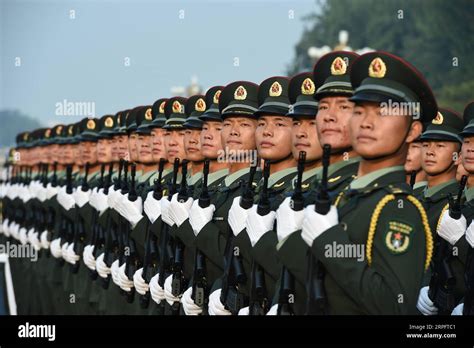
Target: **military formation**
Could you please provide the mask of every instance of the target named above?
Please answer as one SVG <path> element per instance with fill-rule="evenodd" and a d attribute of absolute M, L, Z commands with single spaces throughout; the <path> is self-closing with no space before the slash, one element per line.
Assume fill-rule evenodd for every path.
<path fill-rule="evenodd" d="M 203 95 L 157 99 L 154 103 L 70 124 L 62 124 L 17 134 L 17 146 L 11 150 L 0 183 L 1 214 L 0 243 L 31 248 L 37 253 L 38 259 L 9 257 L 18 314 L 159 315 L 335 315 L 348 314 L 471 315 L 474 309 L 474 102 L 467 105 L 462 115 L 438 106 L 429 86 L 420 72 L 401 58 L 379 50 L 359 56 L 353 52 L 336 51 L 319 58 L 312 71 L 290 77 L 270 77 L 258 84 L 242 80 L 211 88 Z"/>

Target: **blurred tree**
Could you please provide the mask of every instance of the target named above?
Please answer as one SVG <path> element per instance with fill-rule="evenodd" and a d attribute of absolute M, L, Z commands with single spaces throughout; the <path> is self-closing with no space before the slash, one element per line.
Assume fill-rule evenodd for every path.
<path fill-rule="evenodd" d="M 312 46 L 320 47 L 327 45 L 333 47 L 337 45 L 339 30 L 349 31 L 349 46 L 356 50 L 365 47 L 391 52 L 402 57 L 411 63 L 423 73 L 432 87 L 440 106 L 449 107 L 461 112 L 466 104 L 474 98 L 474 70 L 472 65 L 474 58 L 474 0 L 455 0 L 451 1 L 437 0 L 325 0 L 317 0 L 319 11 L 304 18 L 309 27 L 295 47 L 295 58 L 287 67 L 289 75 L 312 69 L 314 62 L 308 55 L 308 48 Z"/>
<path fill-rule="evenodd" d="M 15 144 L 15 138 L 17 134 L 23 131 L 34 130 L 32 129 L 40 128 L 41 124 L 36 120 L 29 117 L 23 114 L 17 110 L 0 110 L 0 121 L 1 125 L 0 130 L 0 146 L 11 146 Z"/>

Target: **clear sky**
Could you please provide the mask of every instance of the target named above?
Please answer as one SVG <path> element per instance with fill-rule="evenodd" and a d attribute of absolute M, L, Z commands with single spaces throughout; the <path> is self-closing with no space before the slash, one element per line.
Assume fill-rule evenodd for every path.
<path fill-rule="evenodd" d="M 258 83 L 270 76 L 285 74 L 287 64 L 294 58 L 294 46 L 303 32 L 305 24 L 303 17 L 317 10 L 316 0 L 190 0 L 186 1 L 114 0 L 85 0 L 79 1 L 57 0 L 0 0 L 0 62 L 1 66 L 0 85 L 0 109 L 17 109 L 47 125 L 74 122 L 78 117 L 56 116 L 56 104 L 64 101 L 94 103 L 97 117 L 135 106 L 149 104 L 161 97 L 170 97 L 172 86 L 187 86 L 194 74 L 205 89 L 214 85 L 223 85 L 236 80 L 248 80 Z"/>

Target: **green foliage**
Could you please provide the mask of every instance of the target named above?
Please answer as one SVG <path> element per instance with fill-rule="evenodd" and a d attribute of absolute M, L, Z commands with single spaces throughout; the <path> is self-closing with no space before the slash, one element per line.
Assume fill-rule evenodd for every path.
<path fill-rule="evenodd" d="M 422 72 L 432 87 L 440 106 L 449 107 L 461 112 L 466 104 L 474 98 L 474 70 L 472 65 L 474 61 L 474 1 L 470 0 L 340 0 L 318 0 L 320 11 L 306 18 L 310 29 L 304 32 L 302 38 L 295 48 L 296 57 L 288 67 L 288 75 L 303 71 L 311 70 L 313 63 L 307 53 L 310 46 L 320 47 L 327 44 L 333 48 L 338 42 L 338 34 L 341 29 L 350 32 L 348 45 L 354 49 L 359 49 L 364 47 L 391 52 L 406 59 Z"/>

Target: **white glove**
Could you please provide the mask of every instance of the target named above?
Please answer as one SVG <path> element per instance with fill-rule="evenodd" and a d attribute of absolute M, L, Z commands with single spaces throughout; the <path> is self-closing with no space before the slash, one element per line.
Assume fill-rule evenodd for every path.
<path fill-rule="evenodd" d="M 161 213 L 161 204 L 160 200 L 156 200 L 153 196 L 154 191 L 150 191 L 147 195 L 147 197 L 144 203 L 144 211 L 147 216 L 152 224 L 160 217 Z"/>
<path fill-rule="evenodd" d="M 165 279 L 164 286 L 164 292 L 165 298 L 169 305 L 172 306 L 174 302 L 180 302 L 180 297 L 175 297 L 172 293 L 172 282 L 173 276 L 171 275 Z"/>
<path fill-rule="evenodd" d="M 133 279 L 134 286 L 137 292 L 141 295 L 145 295 L 149 290 L 149 286 L 145 281 L 143 278 L 143 268 L 139 268 L 134 274 Z"/>
<path fill-rule="evenodd" d="M 66 191 L 66 187 L 62 187 L 58 190 L 57 199 L 60 204 L 65 210 L 69 210 L 73 208 L 75 205 L 75 200 L 73 194 L 68 194 Z"/>
<path fill-rule="evenodd" d="M 91 195 L 91 205 L 93 200 L 95 209 L 99 212 L 99 216 L 103 214 L 104 211 L 108 209 L 109 205 L 108 204 L 108 197 L 104 192 L 103 188 L 101 188 L 93 194 L 94 199 Z"/>
<path fill-rule="evenodd" d="M 226 309 L 220 300 L 221 293 L 221 289 L 216 290 L 210 294 L 209 299 L 209 304 L 208 311 L 209 315 L 232 315 L 232 313 Z"/>
<path fill-rule="evenodd" d="M 240 202 L 241 196 L 234 198 L 233 202 L 229 211 L 228 218 L 228 222 L 235 237 L 245 228 L 247 219 L 248 213 L 250 209 L 244 209 L 240 206 Z"/>
<path fill-rule="evenodd" d="M 318 237 L 330 228 L 338 224 L 338 214 L 336 206 L 331 206 L 329 212 L 325 215 L 320 214 L 315 211 L 315 204 L 307 206 L 304 210 L 304 217 L 302 227 L 302 233 L 301 235 L 304 241 L 311 247 L 315 239 Z"/>
<path fill-rule="evenodd" d="M 50 245 L 50 242 L 48 240 L 48 230 L 47 232 L 46 230 L 42 232 L 40 236 L 41 246 L 41 247 L 45 249 L 49 249 Z"/>
<path fill-rule="evenodd" d="M 27 243 L 31 244 L 32 246 L 33 244 L 33 234 L 35 231 L 35 229 L 33 228 L 29 228 L 31 229 L 27 230 L 26 237 Z"/>
<path fill-rule="evenodd" d="M 276 212 L 277 226 L 277 233 L 278 241 L 281 241 L 285 239 L 291 234 L 301 229 L 303 221 L 304 215 L 304 210 L 296 211 L 291 208 L 291 197 L 287 197 L 280 205 Z"/>
<path fill-rule="evenodd" d="M 194 201 L 192 197 L 190 197 L 184 202 L 178 202 L 178 193 L 175 193 L 172 197 L 169 208 L 168 214 L 172 220 L 176 223 L 178 227 L 186 220 L 189 218 L 189 212 Z"/>
<path fill-rule="evenodd" d="M 150 292 L 152 299 L 158 304 L 162 303 L 160 302 L 164 300 L 165 300 L 165 295 L 164 290 L 158 283 L 159 275 L 157 272 L 157 274 L 153 276 L 150 280 L 150 285 L 149 283 L 150 288 Z"/>
<path fill-rule="evenodd" d="M 191 298 L 193 290 L 193 288 L 189 287 L 183 294 L 181 301 L 183 308 L 184 311 L 186 315 L 198 315 L 202 314 L 202 308 L 195 304 L 192 298 Z"/>
<path fill-rule="evenodd" d="M 39 251 L 41 249 L 42 245 L 38 237 L 39 235 L 39 233 L 35 231 L 33 231 L 31 235 L 31 243 L 33 247 L 36 251 Z"/>
<path fill-rule="evenodd" d="M 257 206 L 258 205 L 254 204 L 248 213 L 248 216 L 246 222 L 246 230 L 249 236 L 250 241 L 253 247 L 264 234 L 273 229 L 276 213 L 273 211 L 271 211 L 267 214 L 263 216 L 257 213 Z"/>
<path fill-rule="evenodd" d="M 86 245 L 84 248 L 83 256 L 83 260 L 86 266 L 91 270 L 96 270 L 96 261 L 93 255 L 93 250 L 94 252 L 95 246 L 93 245 Z"/>
<path fill-rule="evenodd" d="M 9 219 L 5 219 L 2 224 L 3 228 L 3 233 L 6 234 L 4 235 L 8 237 L 10 236 L 10 232 L 9 223 L 10 225 Z"/>
<path fill-rule="evenodd" d="M 122 266 L 121 265 L 118 271 L 118 275 L 120 284 L 120 288 L 125 291 L 129 292 L 134 286 L 134 285 L 133 281 L 129 279 L 125 273 L 126 263 L 124 262 Z"/>
<path fill-rule="evenodd" d="M 76 189 L 72 195 L 74 196 L 74 201 L 76 201 L 76 205 L 80 208 L 81 208 L 89 201 L 91 194 L 91 190 L 83 191 L 82 190 L 82 186 Z"/>
<path fill-rule="evenodd" d="M 115 185 L 111 185 L 109 188 L 109 192 L 107 196 L 107 199 L 108 207 L 112 209 L 115 209 L 115 201 L 118 195 L 119 197 L 120 195 L 120 190 L 115 191 L 114 186 Z"/>
<path fill-rule="evenodd" d="M 28 188 L 28 187 L 23 186 L 21 192 L 21 200 L 25 203 L 29 201 L 32 197 Z"/>
<path fill-rule="evenodd" d="M 469 244 L 472 247 L 470 248 L 474 248 L 474 219 L 470 224 L 466 231 L 466 239 Z"/>
<path fill-rule="evenodd" d="M 60 238 L 57 238 L 52 241 L 50 245 L 50 250 L 53 257 L 58 258 L 62 257 L 62 250 L 60 244 Z"/>
<path fill-rule="evenodd" d="M 38 199 L 40 202 L 44 202 L 47 198 L 47 189 L 44 188 L 42 184 L 39 184 L 37 189 L 36 191 L 36 195 Z M 65 187 L 64 188 L 65 190 Z"/>
<path fill-rule="evenodd" d="M 244 307 L 239 310 L 238 315 L 241 316 L 246 316 L 244 315 L 248 316 L 249 314 L 249 306 L 245 307 Z"/>
<path fill-rule="evenodd" d="M 455 316 L 453 315 L 460 316 L 458 315 L 463 315 L 463 311 L 464 303 L 460 303 L 462 304 L 457 305 L 453 310 L 451 314 L 451 315 Z"/>
<path fill-rule="evenodd" d="M 111 274 L 111 268 L 107 267 L 103 259 L 104 259 L 104 253 L 102 253 L 97 257 L 96 262 L 96 266 L 97 272 L 101 278 L 107 278 L 108 275 Z"/>
<path fill-rule="evenodd" d="M 58 191 L 58 187 L 54 187 L 50 184 L 52 183 L 48 183 L 45 192 L 45 200 L 49 200 L 50 199 L 56 195 L 57 195 Z"/>
<path fill-rule="evenodd" d="M 215 210 L 215 205 L 211 204 L 210 206 L 205 208 L 200 208 L 198 199 L 193 203 L 189 217 L 189 221 L 191 225 L 195 235 L 197 236 L 204 226 L 211 221 Z"/>
<path fill-rule="evenodd" d="M 26 245 L 28 239 L 27 235 L 27 231 L 26 228 L 22 227 L 19 230 L 19 239 L 22 245 Z"/>
<path fill-rule="evenodd" d="M 266 314 L 267 315 L 277 315 L 278 311 L 278 304 L 274 304 Z"/>
<path fill-rule="evenodd" d="M 121 198 L 116 200 L 115 205 L 115 209 L 126 219 L 130 222 L 133 229 L 136 225 L 143 217 L 142 213 L 143 211 L 143 203 L 141 197 L 137 197 L 137 199 L 133 202 L 128 199 L 128 194 L 121 196 Z"/>
<path fill-rule="evenodd" d="M 19 233 L 20 227 L 16 222 L 12 222 L 12 224 L 10 226 L 10 232 L 13 237 L 17 240 L 19 240 Z"/>
<path fill-rule="evenodd" d="M 169 215 L 169 211 L 170 201 L 168 201 L 168 196 L 164 197 L 160 200 L 161 206 L 161 213 L 162 221 L 163 221 L 168 225 L 171 227 L 174 225 L 174 222 Z"/>
<path fill-rule="evenodd" d="M 447 241 L 452 245 L 456 244 L 456 242 L 466 233 L 467 223 L 465 217 L 462 215 L 460 219 L 457 220 L 450 217 L 448 209 L 446 210 L 441 218 L 441 221 L 438 228 L 437 232 L 443 239 Z"/>
<path fill-rule="evenodd" d="M 420 289 L 418 300 L 416 307 L 422 314 L 426 316 L 431 315 L 435 315 L 438 313 L 438 309 L 433 303 L 429 297 L 428 294 L 429 287 L 427 286 L 426 286 Z"/>
<path fill-rule="evenodd" d="M 66 258 L 65 258 L 68 263 L 74 264 L 80 259 L 79 255 L 76 254 L 73 249 L 74 247 L 74 243 L 71 243 L 67 248 Z"/>
<path fill-rule="evenodd" d="M 112 263 L 110 268 L 111 270 L 112 279 L 115 284 L 120 287 L 120 279 L 118 273 L 120 265 L 119 264 L 119 260 L 117 259 Z"/>

